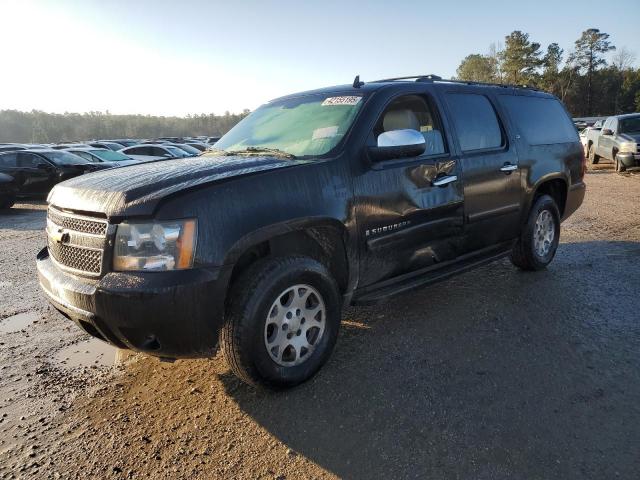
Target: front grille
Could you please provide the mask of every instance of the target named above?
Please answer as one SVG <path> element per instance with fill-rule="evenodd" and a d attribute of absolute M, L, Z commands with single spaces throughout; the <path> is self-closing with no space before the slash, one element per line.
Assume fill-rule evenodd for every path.
<path fill-rule="evenodd" d="M 52 256 L 58 263 L 74 270 L 97 274 L 101 273 L 102 257 L 102 252 L 97 250 L 91 250 L 84 248 L 59 243 L 49 239 L 48 243 L 49 251 Z"/>
<path fill-rule="evenodd" d="M 56 225 L 66 229 L 88 234 L 104 236 L 106 233 L 107 227 L 107 223 L 102 221 L 97 221 L 61 214 L 50 208 L 48 212 L 48 218 Z"/>
<path fill-rule="evenodd" d="M 64 268 L 89 275 L 98 275 L 102 274 L 103 254 L 106 247 L 108 224 L 106 220 L 64 213 L 50 206 L 48 213 L 48 223 L 47 227 L 48 237 L 48 248 L 51 258 Z"/>

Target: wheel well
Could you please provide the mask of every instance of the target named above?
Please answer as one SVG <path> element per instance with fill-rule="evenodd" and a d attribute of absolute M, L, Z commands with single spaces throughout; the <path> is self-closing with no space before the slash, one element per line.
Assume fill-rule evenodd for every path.
<path fill-rule="evenodd" d="M 257 261 L 268 256 L 281 256 L 295 254 L 300 254 L 313 258 L 327 267 L 338 284 L 340 291 L 344 293 L 347 289 L 349 270 L 343 235 L 338 228 L 330 226 L 321 226 L 297 230 L 273 237 L 250 247 L 242 253 L 235 264 L 231 274 L 230 285 L 250 266 Z"/>
<path fill-rule="evenodd" d="M 545 182 L 538 186 L 535 195 L 535 197 L 546 194 L 552 197 L 558 207 L 561 218 L 564 214 L 567 194 L 567 185 L 565 181 L 561 179 L 553 179 Z"/>

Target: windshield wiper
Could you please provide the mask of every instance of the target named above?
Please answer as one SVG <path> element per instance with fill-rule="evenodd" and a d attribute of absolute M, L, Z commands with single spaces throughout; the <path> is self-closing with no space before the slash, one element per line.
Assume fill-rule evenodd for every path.
<path fill-rule="evenodd" d="M 297 156 L 276 148 L 261 147 L 251 146 L 242 150 L 238 150 L 228 151 L 225 153 L 233 155 L 238 154 L 262 154 L 264 153 L 272 155 L 291 159 L 295 159 Z"/>

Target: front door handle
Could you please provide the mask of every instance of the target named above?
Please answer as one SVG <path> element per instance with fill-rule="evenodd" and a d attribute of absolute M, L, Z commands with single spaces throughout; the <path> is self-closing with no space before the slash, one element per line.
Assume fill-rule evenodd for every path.
<path fill-rule="evenodd" d="M 436 179 L 432 181 L 432 185 L 438 187 L 446 186 L 447 185 L 458 180 L 456 175 L 446 175 L 448 176 L 443 176 Z"/>
<path fill-rule="evenodd" d="M 514 171 L 518 169 L 518 167 L 519 166 L 508 163 L 505 163 L 500 169 L 500 171 L 507 173 L 513 172 Z"/>

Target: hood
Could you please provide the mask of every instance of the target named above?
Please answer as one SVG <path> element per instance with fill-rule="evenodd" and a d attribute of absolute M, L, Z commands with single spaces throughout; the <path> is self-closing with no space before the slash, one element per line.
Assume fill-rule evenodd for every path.
<path fill-rule="evenodd" d="M 243 176 L 304 163 L 308 161 L 285 159 L 267 156 L 208 156 L 143 163 L 130 165 L 125 168 L 111 168 L 88 175 L 83 175 L 56 185 L 49 195 L 48 202 L 52 205 L 65 209 L 103 214 L 108 217 L 126 215 L 151 215 L 161 200 L 177 192 L 235 177 Z"/>
<path fill-rule="evenodd" d="M 623 140 L 628 141 L 633 141 L 637 143 L 640 143 L 640 133 L 634 133 L 636 132 L 632 133 L 624 133 L 620 134 L 620 136 Z"/>

